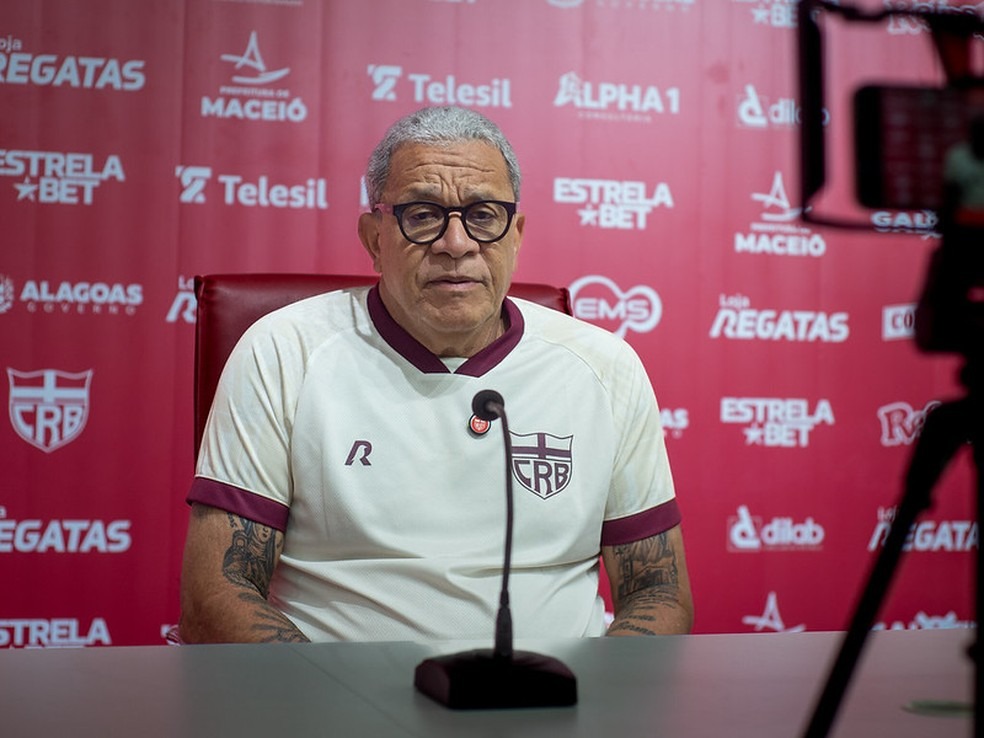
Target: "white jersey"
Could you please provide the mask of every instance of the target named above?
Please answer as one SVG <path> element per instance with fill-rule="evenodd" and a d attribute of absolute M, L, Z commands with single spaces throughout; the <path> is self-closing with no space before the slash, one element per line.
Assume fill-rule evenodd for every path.
<path fill-rule="evenodd" d="M 415 640 L 492 638 L 501 582 L 506 511 L 504 441 L 499 420 L 486 432 L 472 419 L 471 400 L 478 390 L 494 389 L 503 396 L 512 437 L 515 519 L 510 596 L 515 637 L 572 637 L 604 634 L 604 606 L 598 592 L 600 546 L 631 542 L 669 529 L 680 521 L 655 398 L 641 361 L 627 343 L 598 328 L 532 302 L 508 299 L 504 306 L 509 328 L 496 342 L 452 370 L 392 321 L 374 287 L 318 295 L 275 311 L 256 322 L 240 341 L 224 369 L 204 435 L 190 501 L 207 503 L 285 532 L 285 546 L 270 587 L 270 599 L 312 640 Z"/>

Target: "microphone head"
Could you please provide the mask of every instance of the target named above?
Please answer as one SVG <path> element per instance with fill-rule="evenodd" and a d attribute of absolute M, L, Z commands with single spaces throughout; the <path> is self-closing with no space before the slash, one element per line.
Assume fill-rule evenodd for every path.
<path fill-rule="evenodd" d="M 499 410 L 504 408 L 504 401 L 500 393 L 493 390 L 482 390 L 475 394 L 472 403 L 472 409 L 474 414 L 482 420 L 491 421 L 499 417 Z"/>

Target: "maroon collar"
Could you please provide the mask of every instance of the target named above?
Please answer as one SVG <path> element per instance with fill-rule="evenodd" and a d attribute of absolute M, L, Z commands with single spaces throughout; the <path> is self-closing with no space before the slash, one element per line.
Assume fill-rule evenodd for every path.
<path fill-rule="evenodd" d="M 392 318 L 382 301 L 378 283 L 368 293 L 367 304 L 370 317 L 376 329 L 387 344 L 423 373 L 451 373 L 440 359 L 412 336 Z M 524 320 L 518 307 L 507 298 L 503 301 L 502 314 L 507 328 L 500 337 L 464 362 L 455 373 L 475 377 L 482 376 L 501 362 L 519 342 L 524 332 Z"/>

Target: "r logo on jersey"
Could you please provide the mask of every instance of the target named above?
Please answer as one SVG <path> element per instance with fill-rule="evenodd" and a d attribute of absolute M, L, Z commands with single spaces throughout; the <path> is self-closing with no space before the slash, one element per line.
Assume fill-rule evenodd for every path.
<path fill-rule="evenodd" d="M 559 493 L 569 484 L 572 473 L 572 436 L 559 437 L 546 433 L 518 434 L 510 431 L 512 451 L 512 469 L 514 477 L 521 485 L 541 498 L 545 499 Z"/>
<path fill-rule="evenodd" d="M 345 466 L 352 466 L 355 461 L 359 461 L 362 466 L 372 466 L 369 457 L 373 449 L 371 442 L 361 439 L 354 441 L 345 462 Z"/>

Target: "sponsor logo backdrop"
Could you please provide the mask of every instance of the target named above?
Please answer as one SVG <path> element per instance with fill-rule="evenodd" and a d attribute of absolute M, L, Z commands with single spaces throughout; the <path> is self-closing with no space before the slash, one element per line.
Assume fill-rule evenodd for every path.
<path fill-rule="evenodd" d="M 462 103 L 492 115 L 514 141 L 525 170 L 521 202 L 529 223 L 518 279 L 570 286 L 577 316 L 619 334 L 639 351 L 655 383 L 684 516 L 700 633 L 842 629 L 894 515 L 907 459 L 929 409 L 956 394 L 956 358 L 921 356 L 912 344 L 912 312 L 933 240 L 906 233 L 933 213 L 872 213 L 879 235 L 836 232 L 803 224 L 796 201 L 798 97 L 795 81 L 795 3 L 785 0 L 201 0 L 90 0 L 8 0 L 0 9 L 0 347 L 8 412 L 0 427 L 0 646 L 19 647 L 162 643 L 161 631 L 177 620 L 179 564 L 188 511 L 182 500 L 192 474 L 192 349 L 195 273 L 264 271 L 371 273 L 354 228 L 365 197 L 361 174 L 371 146 L 396 117 L 426 104 Z M 959 627 L 971 623 L 972 562 L 979 542 L 967 455 L 952 465 L 935 495 L 936 504 L 914 530 L 879 627 Z M 833 52 L 831 78 L 841 85 L 826 109 L 838 170 L 850 160 L 850 88 L 858 75 L 918 80 L 936 72 L 924 27 L 895 21 Z M 850 194 L 833 192 L 830 203 L 850 203 Z"/>

